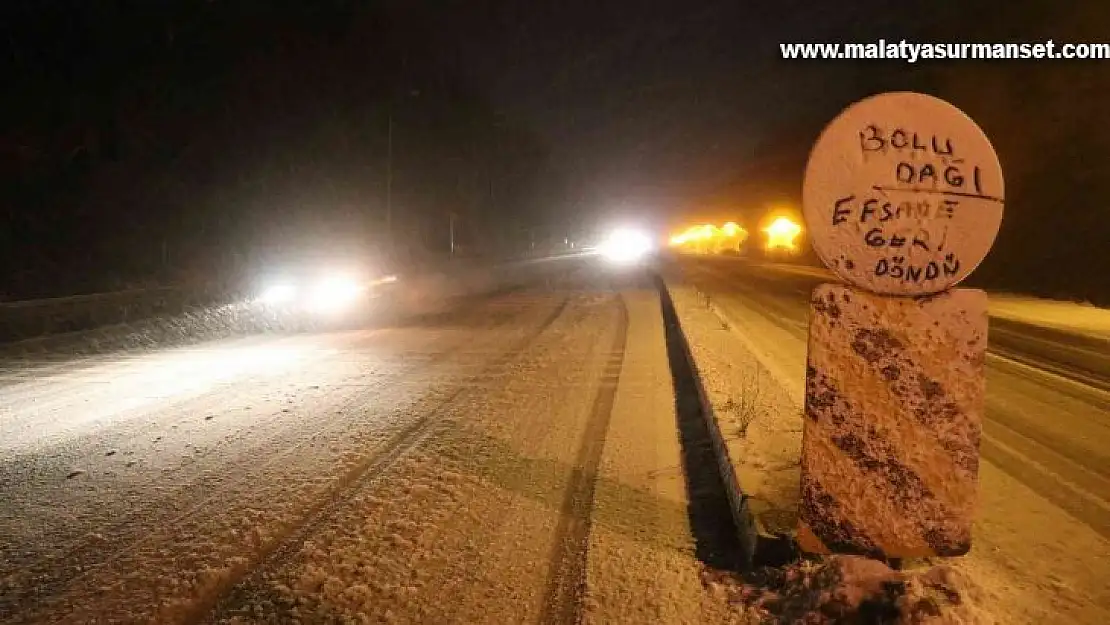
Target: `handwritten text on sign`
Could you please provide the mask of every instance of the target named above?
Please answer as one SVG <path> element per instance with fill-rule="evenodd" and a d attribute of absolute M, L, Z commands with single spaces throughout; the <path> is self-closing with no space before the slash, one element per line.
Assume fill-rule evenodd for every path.
<path fill-rule="evenodd" d="M 814 149 L 806 175 L 805 212 L 816 250 L 829 267 L 858 286 L 884 293 L 914 294 L 940 292 L 964 278 L 984 257 L 997 231 L 1001 215 L 1001 171 L 990 145 L 974 123 L 960 114 L 952 128 L 945 128 L 929 115 L 920 126 L 900 108 L 896 123 L 878 123 L 874 120 L 891 115 L 851 115 L 856 109 L 872 100 L 866 100 L 850 108 L 828 128 Z M 847 115 L 851 127 L 839 127 Z M 886 94 L 926 98 L 918 94 Z M 999 195 L 991 195 L 993 183 Z"/>

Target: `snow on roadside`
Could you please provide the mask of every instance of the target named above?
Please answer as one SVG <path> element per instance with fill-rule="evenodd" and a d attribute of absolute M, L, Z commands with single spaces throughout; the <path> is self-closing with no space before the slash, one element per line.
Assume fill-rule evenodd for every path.
<path fill-rule="evenodd" d="M 77 356 L 112 354 L 191 345 L 202 342 L 256 334 L 275 328 L 278 324 L 254 306 L 244 303 L 232 303 L 190 309 L 180 313 L 150 317 L 127 323 L 121 323 L 94 329 L 31 338 L 0 346 L 0 355 L 6 360 L 28 359 L 33 362 L 39 360 L 56 361 L 60 359 L 70 360 Z"/>
<path fill-rule="evenodd" d="M 1110 308 L 1100 307 L 1088 302 L 1066 301 L 1013 293 L 990 291 L 989 296 L 990 316 L 1105 339 L 1110 339 Z M 826 268 L 780 263 L 755 263 L 761 270 L 834 282 L 839 280 Z M 713 258 L 717 263 L 728 263 L 726 258 Z"/>
<path fill-rule="evenodd" d="M 749 582 L 729 574 L 707 574 L 707 583 L 715 595 L 725 596 L 736 611 L 761 623 L 790 624 L 882 623 L 892 625 L 985 625 L 999 623 L 976 604 L 978 589 L 960 570 L 944 565 L 913 571 L 894 571 L 882 562 L 855 556 L 831 556 L 820 560 L 803 560 L 780 569 L 764 569 Z"/>
<path fill-rule="evenodd" d="M 1000 293 L 991 293 L 989 301 L 990 313 L 992 317 L 997 317 L 1084 335 L 1110 340 L 1110 309 L 1098 307 L 1088 303 L 1077 303 Z"/>

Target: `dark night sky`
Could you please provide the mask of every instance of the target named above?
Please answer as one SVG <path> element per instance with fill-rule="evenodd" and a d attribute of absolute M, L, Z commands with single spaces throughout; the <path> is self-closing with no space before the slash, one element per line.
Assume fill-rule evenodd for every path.
<path fill-rule="evenodd" d="M 851 10 L 803 9 L 784 3 L 767 3 L 763 10 L 734 1 L 699 2 L 644 3 L 632 10 L 628 2 L 561 2 L 558 9 L 539 10 L 503 3 L 484 13 L 471 13 L 456 32 L 467 75 L 510 112 L 541 130 L 574 175 L 585 201 L 671 209 L 716 191 L 735 175 L 736 165 L 746 160 L 769 129 L 799 118 L 832 112 L 850 99 L 851 86 L 830 78 L 836 67 L 817 68 L 778 62 L 778 41 L 812 40 L 818 22 L 827 33 L 861 32 L 854 26 L 872 3 L 857 3 Z M 489 37 L 470 37 L 467 33 L 489 31 Z M 820 98 L 804 97 L 809 90 L 822 93 Z"/>
<path fill-rule="evenodd" d="M 1108 132 L 1102 129 L 1110 87 L 1106 62 L 860 62 L 782 61 L 779 42 L 899 40 L 934 41 L 1100 41 L 1110 16 L 1100 3 L 977 3 L 649 1 L 512 2 L 501 0 L 417 2 L 210 0 L 104 1 L 26 0 L 3 4 L 0 45 L 10 96 L 1 103 L 0 159 L 7 223 L 2 242 L 7 275 L 0 291 L 15 295 L 105 288 L 111 275 L 130 282 L 222 270 L 237 271 L 256 250 L 296 244 L 309 247 L 353 233 L 370 240 L 381 233 L 389 111 L 395 123 L 394 198 L 396 221 L 413 248 L 441 250 L 446 212 L 458 212 L 468 244 L 478 248 L 513 240 L 525 226 L 557 226 L 561 231 L 599 216 L 626 213 L 664 221 L 756 214 L 771 201 L 796 201 L 806 152 L 824 123 L 857 98 L 889 89 L 917 89 L 945 97 L 971 114 L 995 141 L 1008 176 L 1008 212 L 999 246 L 980 274 L 992 285 L 1085 296 L 1110 291 L 1105 214 Z M 1044 214 L 1075 228 L 1046 235 Z M 1081 277 L 1060 275 L 1057 266 L 1085 267 Z"/>

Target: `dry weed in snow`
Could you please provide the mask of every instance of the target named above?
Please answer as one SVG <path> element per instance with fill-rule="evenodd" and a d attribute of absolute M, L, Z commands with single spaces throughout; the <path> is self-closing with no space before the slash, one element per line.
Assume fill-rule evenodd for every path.
<path fill-rule="evenodd" d="M 922 570 L 896 572 L 881 562 L 857 556 L 832 556 L 819 562 L 803 561 L 781 569 L 766 569 L 747 581 L 722 573 L 706 573 L 706 582 L 712 592 L 724 594 L 737 612 L 756 617 L 762 622 L 786 625 L 958 625 L 985 625 L 996 622 L 975 607 L 977 589 L 964 574 L 949 566 L 941 565 Z"/>
<path fill-rule="evenodd" d="M 753 422 L 767 411 L 767 406 L 763 391 L 762 374 L 757 368 L 753 375 L 745 376 L 740 387 L 735 390 L 721 406 L 719 410 L 726 415 L 735 426 L 734 430 L 726 433 L 743 438 L 747 436 L 749 428 Z"/>

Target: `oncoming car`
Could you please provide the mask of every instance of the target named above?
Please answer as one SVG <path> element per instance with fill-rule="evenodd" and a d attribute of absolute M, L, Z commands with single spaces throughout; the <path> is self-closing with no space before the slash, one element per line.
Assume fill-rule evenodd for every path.
<path fill-rule="evenodd" d="M 637 265 L 649 257 L 654 251 L 654 243 L 652 237 L 646 232 L 630 228 L 622 228 L 611 231 L 598 245 L 597 251 L 609 262 L 618 265 Z"/>
<path fill-rule="evenodd" d="M 294 330 L 306 330 L 348 326 L 368 319 L 370 314 L 381 308 L 397 279 L 396 275 L 368 275 L 362 271 L 324 270 L 283 272 L 265 280 L 256 293 L 255 301 L 265 309 L 281 329 Z"/>

